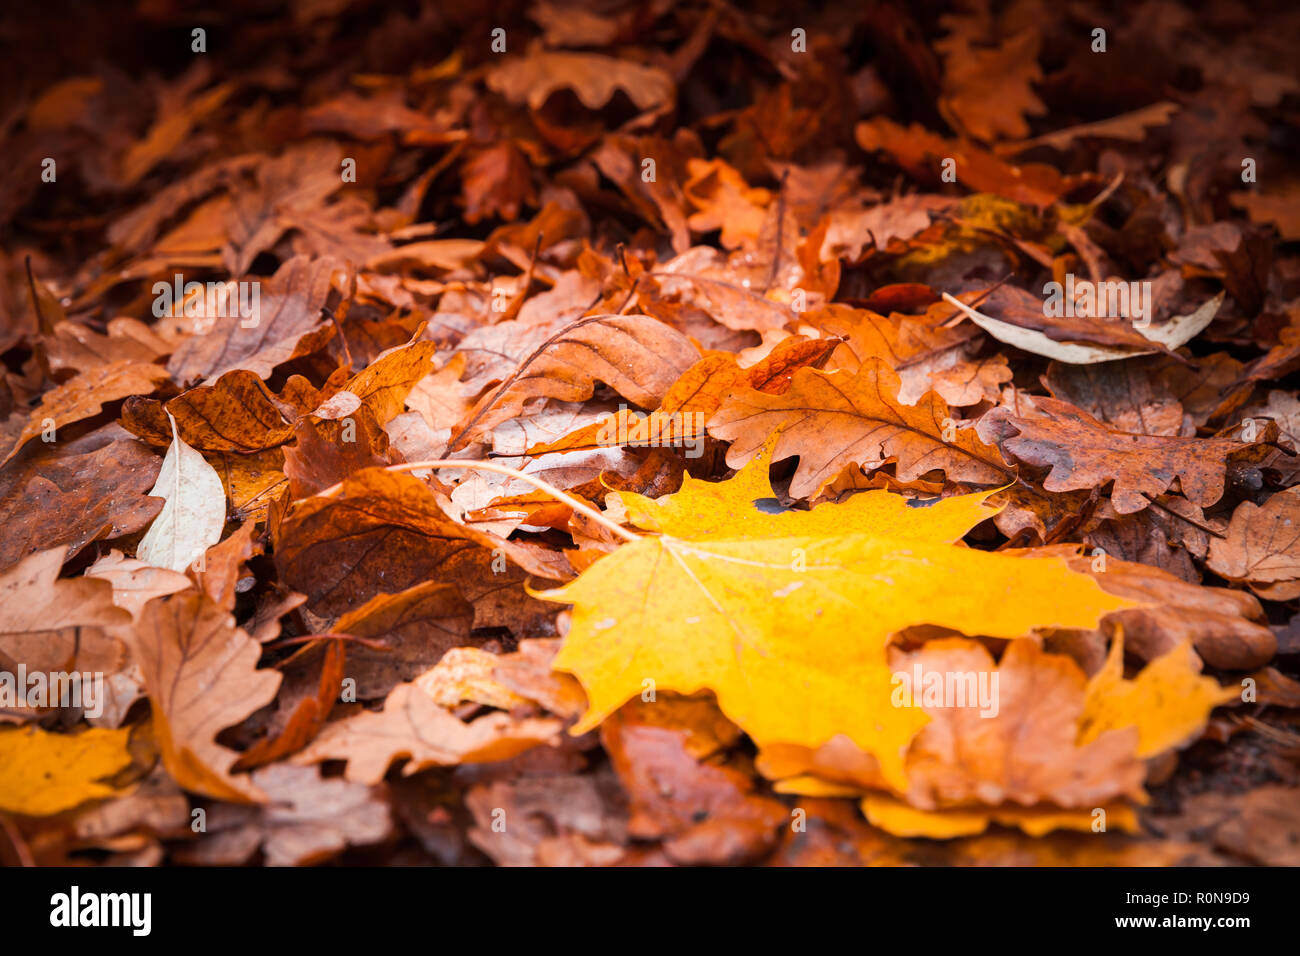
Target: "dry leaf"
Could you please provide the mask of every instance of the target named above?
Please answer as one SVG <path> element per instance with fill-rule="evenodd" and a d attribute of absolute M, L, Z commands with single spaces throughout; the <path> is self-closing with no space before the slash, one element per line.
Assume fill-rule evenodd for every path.
<path fill-rule="evenodd" d="M 182 440 L 172 419 L 173 440 L 164 459 L 158 478 L 150 494 L 165 499 L 165 504 L 136 549 L 138 559 L 150 565 L 181 572 L 201 557 L 208 548 L 220 539 L 226 517 L 225 493 L 219 476 L 201 455 Z"/>
<path fill-rule="evenodd" d="M 234 624 L 233 617 L 201 592 L 194 591 L 155 599 L 146 604 L 136 623 L 132 649 L 142 671 L 153 712 L 154 729 L 167 771 L 184 789 L 233 802 L 263 802 L 268 798 L 246 777 L 236 777 L 229 771 L 240 755 L 217 742 L 216 735 L 274 699 L 281 678 L 277 672 L 256 669 L 262 648 Z"/>

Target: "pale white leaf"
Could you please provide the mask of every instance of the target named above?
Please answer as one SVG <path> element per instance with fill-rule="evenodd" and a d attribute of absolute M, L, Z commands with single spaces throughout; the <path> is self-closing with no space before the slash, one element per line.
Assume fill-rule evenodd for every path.
<path fill-rule="evenodd" d="M 1094 364 L 1156 353 L 1156 349 L 1146 350 L 1122 349 L 1057 341 L 1039 331 L 996 319 L 983 314 L 945 292 L 942 299 L 962 310 L 972 321 L 999 341 L 1023 350 L 1069 364 Z M 1173 350 L 1188 342 L 1211 323 L 1225 297 L 1221 292 L 1193 312 L 1183 316 L 1175 316 L 1158 327 L 1137 330 L 1144 338 Z"/>
<path fill-rule="evenodd" d="M 165 505 L 141 541 L 137 551 L 138 559 L 150 565 L 180 572 L 204 554 L 208 548 L 219 541 L 225 524 L 226 497 L 219 475 L 199 452 L 184 442 L 179 436 L 174 418 L 169 413 L 173 434 L 173 441 L 166 454 L 157 480 L 150 494 L 165 499 Z"/>

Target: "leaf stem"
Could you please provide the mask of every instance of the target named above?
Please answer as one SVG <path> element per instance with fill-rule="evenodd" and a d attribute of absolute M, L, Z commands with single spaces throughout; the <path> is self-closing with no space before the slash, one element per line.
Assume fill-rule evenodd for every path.
<path fill-rule="evenodd" d="M 432 459 L 387 466 L 385 471 L 404 472 L 425 469 L 448 468 L 470 470 L 481 470 L 506 475 L 530 484 L 627 541 L 639 540 L 640 536 L 627 530 L 587 504 L 540 479 L 505 465 L 488 461 L 444 459 Z M 340 493 L 344 484 L 340 482 L 318 493 L 318 497 L 332 498 Z"/>

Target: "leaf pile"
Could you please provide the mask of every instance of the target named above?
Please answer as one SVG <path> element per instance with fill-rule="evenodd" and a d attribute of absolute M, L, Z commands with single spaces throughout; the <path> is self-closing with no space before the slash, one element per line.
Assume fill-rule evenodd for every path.
<path fill-rule="evenodd" d="M 166 4 L 107 2 L 63 18 L 58 4 L 22 10 L 4 29 L 15 40 L 0 132 L 13 165 L 0 202 L 0 859 L 16 863 L 587 865 L 1050 865 L 1295 864 L 1300 815 L 1300 284 L 1300 86 L 1292 67 L 1300 10 L 1248 13 L 1239 3 L 1064 6 L 1043 1 L 819 5 L 536 0 L 501 6 L 228 3 L 191 25 Z M 1053 310 L 1051 283 L 1098 293 Z M 46 692 L 70 672 L 85 675 L 74 698 Z"/>

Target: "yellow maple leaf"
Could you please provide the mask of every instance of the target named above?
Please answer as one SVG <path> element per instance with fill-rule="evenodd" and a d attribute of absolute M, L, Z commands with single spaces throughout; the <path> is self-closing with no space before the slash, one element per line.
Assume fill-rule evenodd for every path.
<path fill-rule="evenodd" d="M 90 800 L 112 796 L 119 791 L 102 781 L 127 767 L 132 760 L 126 745 L 130 729 L 112 730 L 94 727 L 75 734 L 50 733 L 35 727 L 0 727 L 0 809 L 30 816 L 44 816 L 58 813 Z"/>
<path fill-rule="evenodd" d="M 724 713 L 761 745 L 779 742 L 817 747 L 841 733 L 877 759 L 890 786 L 905 790 L 904 751 L 928 719 L 920 708 L 894 707 L 887 644 L 892 633 L 922 622 L 972 634 L 1014 638 L 1040 627 L 1093 628 L 1103 614 L 1132 605 L 1105 592 L 1087 576 L 1070 571 L 1061 557 L 1037 559 L 976 551 L 947 542 L 990 514 L 981 494 L 915 509 L 886 492 L 802 512 L 768 513 L 754 501 L 772 498 L 765 454 L 738 476 L 707 489 L 689 483 L 681 499 L 631 501 L 638 521 L 652 522 L 661 533 L 624 545 L 569 584 L 537 596 L 574 605 L 571 628 L 553 666 L 580 679 L 590 707 L 573 732 L 588 732 L 626 701 L 648 689 L 691 694 L 710 689 Z"/>
<path fill-rule="evenodd" d="M 885 490 L 864 491 L 839 504 L 825 504 L 809 510 L 783 509 L 767 477 L 775 436 L 755 458 L 726 482 L 709 482 L 684 474 L 680 491 L 654 500 L 632 492 L 615 492 L 627 512 L 628 520 L 639 527 L 689 541 L 803 535 L 831 535 L 855 531 L 917 543 L 952 544 L 982 520 L 993 517 L 998 511 L 984 503 L 1001 488 L 922 503 Z"/>

